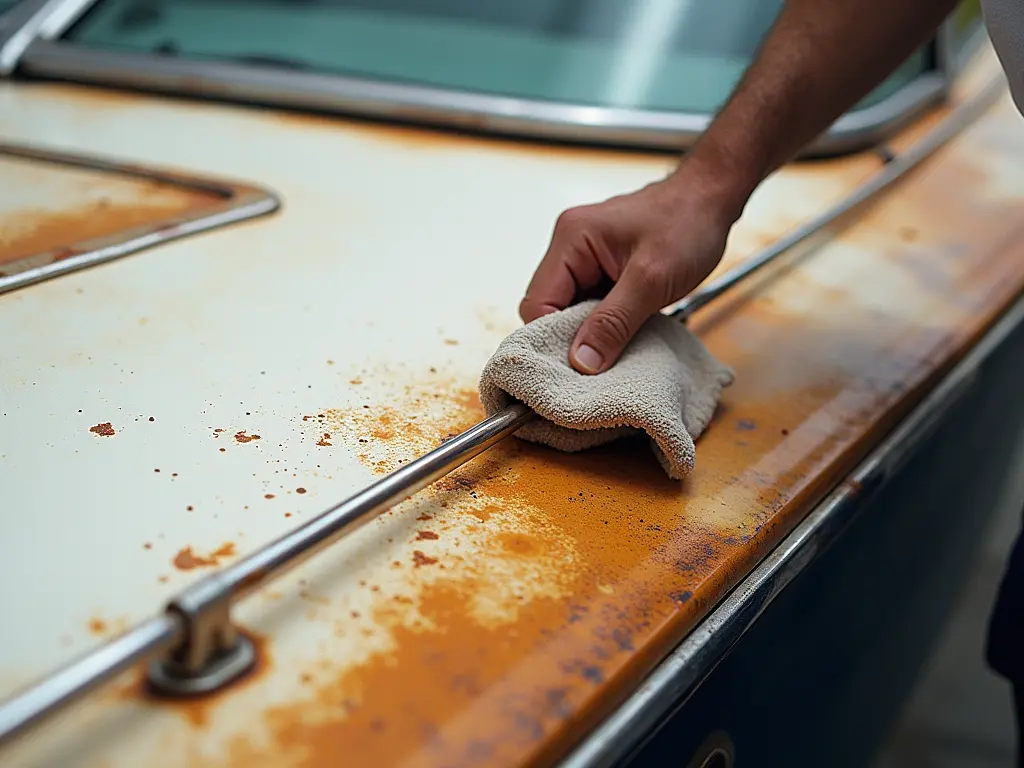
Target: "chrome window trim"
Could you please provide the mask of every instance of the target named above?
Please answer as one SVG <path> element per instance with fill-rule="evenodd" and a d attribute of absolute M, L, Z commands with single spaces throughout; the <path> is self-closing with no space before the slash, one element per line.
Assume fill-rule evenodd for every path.
<path fill-rule="evenodd" d="M 451 128 L 574 143 L 627 146 L 644 149 L 678 151 L 689 147 L 708 125 L 714 115 L 592 106 L 526 99 L 318 73 L 297 72 L 259 65 L 177 59 L 153 54 L 90 50 L 56 40 L 97 0 L 29 0 L 15 10 L 24 21 L 18 29 L 12 23 L 6 39 L 0 28 L 0 76 L 9 75 L 17 68 L 29 75 L 183 95 L 202 96 L 274 107 L 303 109 L 372 119 L 428 124 Z M 956 70 L 951 52 L 951 21 L 946 21 L 931 46 L 936 65 L 877 104 L 845 114 L 800 153 L 802 157 L 848 153 L 879 144 L 920 113 L 944 99 Z"/>
<path fill-rule="evenodd" d="M 35 39 L 24 52 L 18 70 L 32 76 L 136 88 L 174 94 L 196 95 L 277 107 L 296 108 L 403 122 L 422 122 L 454 128 L 561 141 L 672 150 L 683 149 L 700 135 L 711 120 L 711 115 L 625 109 L 558 103 L 370 80 L 231 62 L 188 60 L 149 54 L 93 50 L 54 40 Z M 807 148 L 804 155 L 825 155 L 847 152 L 876 144 L 929 106 L 944 98 L 946 78 L 938 71 L 928 71 L 877 104 L 842 116 L 831 129 Z"/>

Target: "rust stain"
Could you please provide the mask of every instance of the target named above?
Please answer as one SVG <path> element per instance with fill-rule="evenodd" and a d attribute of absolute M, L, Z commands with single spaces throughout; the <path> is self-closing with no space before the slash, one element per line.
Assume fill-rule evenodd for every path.
<path fill-rule="evenodd" d="M 184 571 L 202 567 L 214 567 L 219 565 L 221 560 L 232 557 L 236 555 L 235 545 L 230 542 L 226 542 L 213 552 L 206 556 L 197 555 L 190 546 L 180 550 L 171 562 L 179 570 Z"/>
<path fill-rule="evenodd" d="M 129 623 L 128 618 L 107 619 L 97 616 L 90 618 L 86 625 L 87 631 L 91 634 L 98 637 L 110 637 L 122 633 L 127 630 Z"/>
<path fill-rule="evenodd" d="M 434 532 L 426 530 L 422 530 L 417 532 L 416 540 L 435 540 L 439 539 L 439 535 Z"/>
<path fill-rule="evenodd" d="M 252 642 L 256 653 L 256 659 L 251 669 L 242 677 L 227 687 L 209 694 L 192 698 L 168 697 L 150 686 L 143 671 L 134 672 L 129 682 L 113 689 L 112 695 L 115 700 L 123 702 L 138 702 L 146 706 L 177 713 L 191 728 L 206 729 L 209 725 L 212 712 L 227 699 L 234 696 L 243 695 L 272 671 L 274 666 L 269 639 L 245 627 L 239 627 L 239 632 Z"/>
<path fill-rule="evenodd" d="M 251 435 L 247 435 L 245 430 L 241 430 L 234 435 L 235 441 L 239 443 L 247 443 L 260 440 L 261 436 L 257 434 Z"/>
<path fill-rule="evenodd" d="M 103 437 L 112 436 L 116 433 L 109 421 L 105 423 L 101 423 L 94 426 L 89 429 L 90 432 Z"/>
<path fill-rule="evenodd" d="M 52 261 L 62 261 L 85 250 L 75 245 L 92 240 L 109 237 L 145 226 L 157 227 L 172 217 L 191 213 L 222 203 L 222 199 L 211 194 L 158 182 L 147 182 L 136 191 L 137 199 L 129 202 L 113 201 L 102 198 L 96 201 L 82 202 L 67 210 L 24 209 L 5 213 L 0 218 L 0 264 L 6 264 L 43 253 L 55 252 Z"/>
<path fill-rule="evenodd" d="M 102 635 L 106 633 L 108 629 L 107 623 L 103 620 L 99 618 L 92 618 L 88 623 L 88 628 L 89 632 L 95 635 Z"/>
<path fill-rule="evenodd" d="M 420 550 L 415 550 L 413 553 L 413 561 L 414 567 L 433 565 L 437 563 L 439 559 L 428 556 Z"/>
<path fill-rule="evenodd" d="M 296 493 L 300 494 L 304 494 L 308 492 L 307 491 L 304 487 L 300 487 L 296 488 Z"/>

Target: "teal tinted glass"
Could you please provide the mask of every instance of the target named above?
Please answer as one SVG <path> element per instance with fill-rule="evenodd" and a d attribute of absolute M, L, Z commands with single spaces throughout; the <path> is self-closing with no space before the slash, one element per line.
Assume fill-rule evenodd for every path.
<path fill-rule="evenodd" d="M 246 60 L 377 80 L 564 103 L 692 113 L 713 113 L 729 95 L 782 5 L 779 0 L 493 0 L 100 0 L 65 37 L 82 45 L 134 52 L 156 52 L 193 59 Z M 920 55 L 871 98 L 876 99 L 914 77 L 925 65 Z"/>

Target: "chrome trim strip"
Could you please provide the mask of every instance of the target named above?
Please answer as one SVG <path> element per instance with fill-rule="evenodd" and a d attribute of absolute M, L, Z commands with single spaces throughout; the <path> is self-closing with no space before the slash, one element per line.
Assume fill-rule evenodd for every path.
<path fill-rule="evenodd" d="M 147 179 L 214 194 L 224 199 L 209 211 L 166 219 L 151 225 L 134 228 L 130 231 L 82 243 L 86 248 L 66 258 L 56 259 L 57 252 L 38 253 L 0 266 L 0 295 L 57 276 L 117 259 L 148 248 L 195 234 L 271 213 L 281 208 L 281 201 L 274 193 L 262 188 L 187 176 L 123 164 L 116 161 L 0 143 L 0 158 L 7 156 Z"/>
<path fill-rule="evenodd" d="M 922 443 L 937 429 L 944 413 L 966 393 L 977 376 L 980 368 L 1012 333 L 1024 323 L 1024 297 L 1020 298 L 946 377 L 834 492 L 806 517 L 653 672 L 630 697 L 560 764 L 565 768 L 604 768 L 618 764 L 640 746 L 665 716 L 683 705 L 773 600 L 821 552 L 826 549 L 857 516 L 867 499 L 884 485 Z"/>
<path fill-rule="evenodd" d="M 58 7 L 67 2 L 77 2 L 77 0 L 25 0 L 4 14 L 0 28 L 0 77 L 10 75 L 17 66 L 21 57 L 32 41 L 36 38 L 43 23 Z"/>
<path fill-rule="evenodd" d="M 19 67 L 26 75 L 135 88 L 173 94 L 195 95 L 279 107 L 296 108 L 406 122 L 422 122 L 468 130 L 527 136 L 542 139 L 680 151 L 695 140 L 709 124 L 712 115 L 613 108 L 550 102 L 402 84 L 224 61 L 197 61 L 150 54 L 94 50 L 59 41 L 35 39 L 21 57 Z M 848 152 L 874 144 L 944 97 L 947 82 L 940 71 L 927 72 L 879 103 L 841 116 L 829 130 L 805 149 L 801 156 L 819 156 Z"/>

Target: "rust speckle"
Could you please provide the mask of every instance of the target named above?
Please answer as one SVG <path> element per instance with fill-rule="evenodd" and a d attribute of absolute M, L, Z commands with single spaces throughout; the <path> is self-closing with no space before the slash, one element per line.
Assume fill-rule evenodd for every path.
<path fill-rule="evenodd" d="M 108 624 L 102 619 L 94 617 L 95 618 L 90 619 L 87 626 L 90 633 L 96 635 L 104 635 L 108 630 Z"/>
<path fill-rule="evenodd" d="M 246 435 L 246 430 L 241 430 L 234 435 L 234 439 L 239 443 L 247 443 L 253 441 L 260 440 L 261 436 L 257 434 L 251 435 Z"/>
<path fill-rule="evenodd" d="M 417 533 L 416 540 L 437 540 L 439 537 L 437 533 L 430 531 L 426 530 L 422 530 Z"/>
<path fill-rule="evenodd" d="M 332 445 L 330 441 L 331 437 L 331 434 L 325 432 L 317 443 L 318 446 L 324 447 L 328 447 Z"/>
<path fill-rule="evenodd" d="M 264 498 L 269 500 L 275 498 L 275 495 L 271 493 L 264 494 Z"/>
<path fill-rule="evenodd" d="M 114 435 L 115 431 L 110 422 L 98 424 L 90 428 L 89 431 L 94 434 L 105 437 Z"/>
<path fill-rule="evenodd" d="M 152 545 L 150 542 L 146 542 L 142 545 L 144 549 L 148 550 L 152 549 Z"/>
<path fill-rule="evenodd" d="M 414 550 L 413 555 L 413 562 L 415 567 L 418 567 L 436 564 L 439 560 L 428 556 L 420 550 Z"/>
<path fill-rule="evenodd" d="M 299 487 L 297 488 L 296 489 L 296 493 L 300 494 L 304 494 L 308 491 L 303 487 Z"/>
<path fill-rule="evenodd" d="M 171 562 L 178 570 L 190 570 L 202 567 L 214 567 L 220 564 L 220 560 L 236 556 L 235 546 L 232 542 L 227 542 L 207 556 L 201 556 L 194 553 L 191 547 L 186 547 L 180 550 Z"/>

